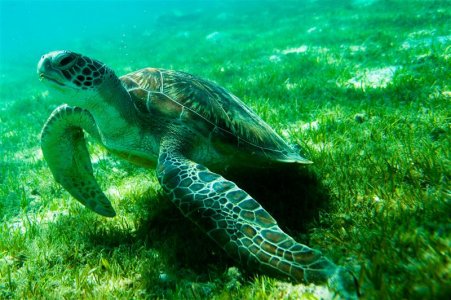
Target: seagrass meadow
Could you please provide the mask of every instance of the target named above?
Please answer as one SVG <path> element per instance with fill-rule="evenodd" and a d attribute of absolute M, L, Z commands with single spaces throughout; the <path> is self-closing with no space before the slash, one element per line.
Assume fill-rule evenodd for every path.
<path fill-rule="evenodd" d="M 88 146 L 96 178 L 117 211 L 116 218 L 104 218 L 86 209 L 55 182 L 40 149 L 40 131 L 52 110 L 66 101 L 52 94 L 36 75 L 36 64 L 43 54 L 53 50 L 67 49 L 99 59 L 121 75 L 148 66 L 183 71 L 214 81 L 236 95 L 266 121 L 289 143 L 295 145 L 314 164 L 293 169 L 252 172 L 233 170 L 227 175 L 247 191 L 273 215 L 283 230 L 300 242 L 320 250 L 333 261 L 352 270 L 358 281 L 362 299 L 447 299 L 451 297 L 451 196 L 450 175 L 451 125 L 451 1 L 438 0 L 248 1 L 0 1 L 0 299 L 327 299 L 340 297 L 324 286 L 304 285 L 242 268 L 173 206 L 157 181 L 154 170 L 137 167 L 111 155 L 88 136 Z"/>

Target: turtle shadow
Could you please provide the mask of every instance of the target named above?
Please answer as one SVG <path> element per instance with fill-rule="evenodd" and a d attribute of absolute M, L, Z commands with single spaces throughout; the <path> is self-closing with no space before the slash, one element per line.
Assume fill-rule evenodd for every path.
<path fill-rule="evenodd" d="M 307 234 L 311 228 L 318 225 L 319 212 L 329 210 L 330 197 L 327 191 L 315 173 L 307 167 L 303 167 L 288 164 L 269 169 L 249 170 L 245 171 L 241 170 L 231 170 L 226 174 L 227 178 L 235 182 L 261 204 L 276 220 L 281 228 L 289 234 Z"/>
<path fill-rule="evenodd" d="M 183 271 L 176 277 L 195 277 L 195 280 L 208 280 L 208 269 L 225 269 L 228 265 L 233 265 L 234 261 L 212 240 L 199 228 L 191 221 L 182 215 L 182 213 L 163 195 L 164 201 L 159 201 L 161 205 L 152 213 L 145 219 L 140 221 L 140 225 L 137 229 L 137 235 L 146 241 L 147 246 L 165 254 L 167 261 L 167 265 L 171 265 L 173 270 Z M 191 270 L 194 274 L 187 275 Z"/>

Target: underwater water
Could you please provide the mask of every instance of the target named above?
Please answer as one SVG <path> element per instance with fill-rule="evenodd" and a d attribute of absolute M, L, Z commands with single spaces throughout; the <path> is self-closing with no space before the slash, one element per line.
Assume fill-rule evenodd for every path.
<path fill-rule="evenodd" d="M 67 49 L 99 60 L 121 75 L 146 67 L 180 70 L 214 81 L 236 95 L 262 118 L 290 145 L 296 145 L 313 164 L 302 168 L 258 171 L 234 170 L 227 175 L 268 210 L 283 230 L 299 242 L 320 250 L 336 264 L 349 268 L 355 275 L 364 299 L 447 299 L 451 294 L 451 188 L 450 184 L 451 40 L 451 2 L 443 0 L 319 0 L 131 1 L 0 1 L 0 299 L 48 298 L 225 299 L 325 299 L 334 297 L 336 291 L 323 285 L 304 285 L 250 270 L 238 264 L 173 207 L 159 184 L 154 170 L 135 166 L 113 156 L 91 138 L 87 137 L 95 177 L 116 209 L 117 218 L 103 218 L 86 209 L 54 180 L 40 149 L 40 131 L 53 109 L 67 101 L 39 80 L 36 69 L 40 57 L 50 51 Z"/>

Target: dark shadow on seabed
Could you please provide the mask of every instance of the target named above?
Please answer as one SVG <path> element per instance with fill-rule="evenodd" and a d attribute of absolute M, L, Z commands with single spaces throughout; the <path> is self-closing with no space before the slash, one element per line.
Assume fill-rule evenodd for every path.
<path fill-rule="evenodd" d="M 253 171 L 233 170 L 229 171 L 226 176 L 237 183 L 241 188 L 245 190 L 265 208 L 277 221 L 280 227 L 289 234 L 302 233 L 306 233 L 315 225 L 314 220 L 318 221 L 319 212 L 322 210 L 327 210 L 329 199 L 326 188 L 322 185 L 316 174 L 307 166 L 292 165 L 288 164 L 278 166 L 272 169 L 261 169 Z"/>

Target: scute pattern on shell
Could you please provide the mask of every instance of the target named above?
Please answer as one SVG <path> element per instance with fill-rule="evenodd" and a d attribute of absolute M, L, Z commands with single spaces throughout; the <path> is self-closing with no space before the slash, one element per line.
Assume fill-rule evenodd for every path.
<path fill-rule="evenodd" d="M 170 115 L 179 116 L 185 109 L 198 115 L 206 122 L 210 123 L 215 128 L 219 128 L 234 135 L 240 143 L 246 143 L 259 148 L 263 151 L 277 152 L 282 160 L 287 157 L 296 160 L 297 154 L 278 136 L 276 132 L 251 110 L 237 97 L 223 88 L 212 82 L 204 80 L 187 73 L 169 70 L 150 68 L 146 68 L 125 75 L 120 78 L 125 87 L 136 99 L 141 99 L 135 105 L 137 110 L 145 113 L 153 110 L 150 106 L 157 105 Z"/>

